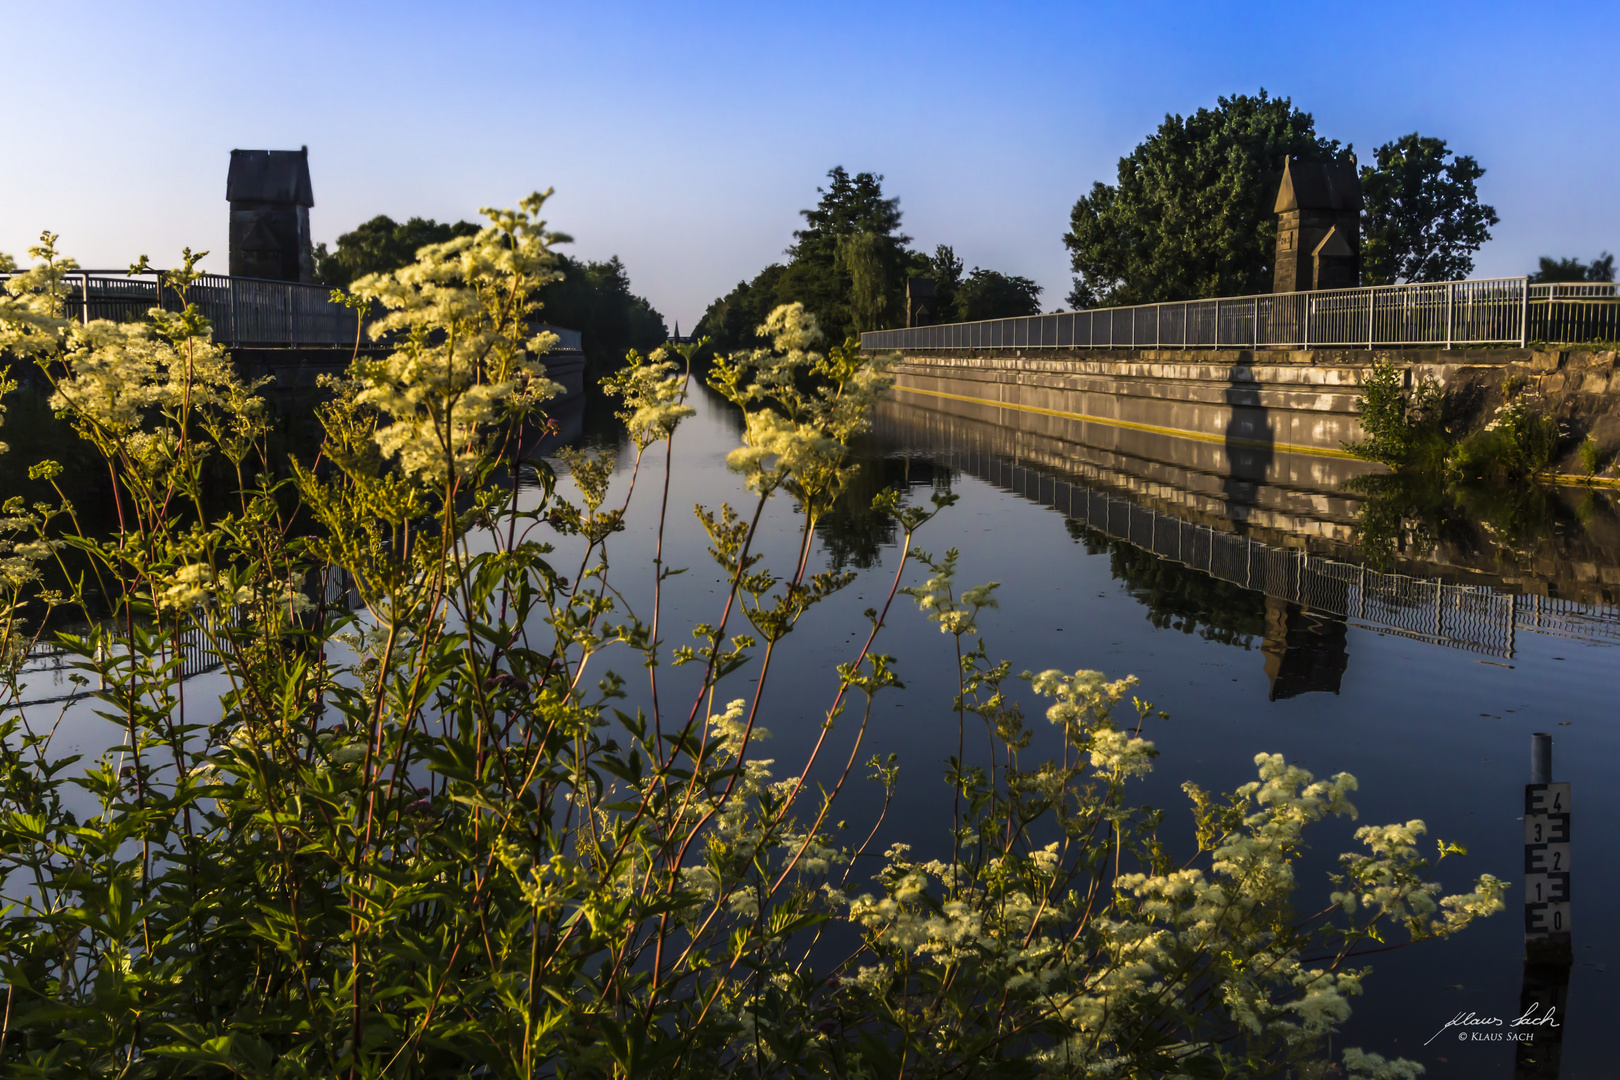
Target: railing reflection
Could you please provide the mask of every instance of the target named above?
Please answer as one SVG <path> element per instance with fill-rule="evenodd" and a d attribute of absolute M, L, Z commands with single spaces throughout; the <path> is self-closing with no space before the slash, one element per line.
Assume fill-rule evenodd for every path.
<path fill-rule="evenodd" d="M 975 448 L 920 448 L 936 461 L 1048 506 L 1102 534 L 1125 541 L 1155 555 L 1304 610 L 1337 616 L 1371 629 L 1496 658 L 1509 659 L 1514 655 L 1516 633 L 1523 631 L 1620 644 L 1620 606 L 1521 595 L 1488 587 L 1378 571 L 1361 564 L 1337 560 L 1296 549 L 1275 547 L 1242 534 L 1179 518 L 1120 496 L 1017 464 Z"/>

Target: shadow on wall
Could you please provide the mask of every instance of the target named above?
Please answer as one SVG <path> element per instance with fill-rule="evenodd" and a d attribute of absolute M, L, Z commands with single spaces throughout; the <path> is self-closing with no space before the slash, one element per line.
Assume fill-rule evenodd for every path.
<path fill-rule="evenodd" d="M 1258 490 L 1266 479 L 1274 458 L 1274 431 L 1266 408 L 1261 404 L 1259 389 L 1248 366 L 1234 363 L 1229 369 L 1225 400 L 1232 410 L 1225 432 L 1226 475 L 1223 484 L 1228 518 L 1236 522 L 1246 521 L 1258 500 Z"/>

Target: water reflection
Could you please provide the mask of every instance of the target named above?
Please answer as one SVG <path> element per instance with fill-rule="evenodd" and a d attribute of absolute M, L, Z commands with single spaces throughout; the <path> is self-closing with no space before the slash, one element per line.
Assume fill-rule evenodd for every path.
<path fill-rule="evenodd" d="M 1128 542 L 1114 539 L 1070 517 L 1064 525 L 1089 554 L 1107 553 L 1112 576 L 1123 583 L 1126 593 L 1146 608 L 1148 621 L 1157 628 L 1199 635 L 1202 639 L 1247 649 L 1266 632 L 1265 596 L 1159 557 Z"/>
<path fill-rule="evenodd" d="M 873 499 L 885 490 L 894 489 L 904 493 L 919 487 L 948 492 L 952 473 L 948 468 L 941 468 L 925 456 L 884 454 L 870 439 L 863 439 L 856 447 L 861 466 L 840 497 L 835 508 L 818 522 L 817 533 L 832 569 L 868 569 L 878 564 L 884 549 L 893 546 L 896 540 L 897 524 L 892 516 L 872 511 Z"/>
<path fill-rule="evenodd" d="M 1599 488 L 1546 487 L 1533 484 L 1448 484 L 1436 477 L 1388 474 L 1356 477 L 1346 481 L 1343 488 L 1362 497 L 1356 528 L 1358 547 L 1369 566 L 1391 570 L 1403 563 L 1439 566 L 1495 574 L 1505 582 L 1540 582 L 1528 591 L 1612 602 L 1620 577 L 1620 516 L 1613 491 Z"/>
<path fill-rule="evenodd" d="M 1347 646 L 1347 624 L 1342 617 L 1310 610 L 1298 604 L 1268 596 L 1265 600 L 1265 639 L 1262 648 L 1266 658 L 1265 669 L 1270 682 L 1269 700 L 1275 701 L 1314 692 L 1339 693 L 1342 677 L 1348 665 Z"/>
<path fill-rule="evenodd" d="M 1246 522 L 1259 500 L 1259 491 L 1269 477 L 1275 458 L 1275 433 L 1250 367 L 1234 364 L 1228 371 L 1228 384 L 1223 396 L 1231 410 L 1225 433 L 1225 453 L 1227 467 L 1223 482 L 1228 516 L 1233 522 Z"/>
<path fill-rule="evenodd" d="M 1514 657 L 1517 633 L 1528 631 L 1620 644 L 1620 518 L 1607 494 L 1509 490 L 1478 488 L 1453 490 L 1374 475 L 1335 459 L 1281 462 L 1304 456 L 1256 449 L 1274 477 L 1214 476 L 1249 507 L 1235 518 L 1228 502 L 1213 507 L 1199 495 L 1211 485 L 1193 477 L 1174 484 L 1163 470 L 1147 467 L 1135 475 L 1118 455 L 1105 457 L 1081 441 L 1084 427 L 1044 424 L 1038 431 L 996 422 L 947 402 L 889 401 L 881 407 L 876 430 L 889 446 L 971 473 L 1136 548 L 1155 566 L 1137 577 L 1173 563 L 1250 592 L 1249 613 L 1271 601 L 1298 608 L 1274 607 L 1270 621 L 1231 638 L 1261 634 L 1270 642 L 1273 699 L 1337 687 L 1347 662 L 1341 645 L 1345 622 L 1502 659 Z M 1223 625 L 1206 614 L 1195 620 L 1207 626 Z M 1170 445 L 1162 460 L 1174 460 L 1181 452 Z M 1156 592 L 1143 591 L 1151 611 Z"/>

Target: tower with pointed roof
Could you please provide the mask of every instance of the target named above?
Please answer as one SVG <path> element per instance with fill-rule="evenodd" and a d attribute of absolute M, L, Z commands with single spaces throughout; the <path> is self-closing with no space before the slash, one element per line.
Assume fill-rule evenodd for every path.
<path fill-rule="evenodd" d="M 1277 216 L 1277 239 L 1273 291 L 1278 293 L 1318 289 L 1356 287 L 1360 282 L 1360 228 L 1361 192 L 1355 163 L 1316 163 L 1287 159 L 1274 209 Z"/>
<path fill-rule="evenodd" d="M 232 150 L 226 195 L 230 204 L 229 269 L 230 275 L 298 282 L 314 282 L 314 269 L 309 220 L 313 199 L 306 146 L 297 151 Z"/>

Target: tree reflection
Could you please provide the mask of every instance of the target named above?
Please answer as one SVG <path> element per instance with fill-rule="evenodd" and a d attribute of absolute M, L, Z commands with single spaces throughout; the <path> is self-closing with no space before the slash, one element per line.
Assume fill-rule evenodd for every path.
<path fill-rule="evenodd" d="M 1122 540 L 1111 538 L 1072 518 L 1065 521 L 1071 536 L 1091 554 L 1108 553 L 1112 576 L 1123 583 L 1127 594 L 1146 608 L 1148 621 L 1157 628 L 1177 630 L 1223 644 L 1250 649 L 1255 638 L 1264 636 L 1266 629 L 1265 595 L 1168 560 Z"/>
<path fill-rule="evenodd" d="M 896 527 L 893 517 L 872 510 L 873 499 L 887 488 L 896 488 L 904 494 L 917 487 L 928 487 L 935 491 L 949 492 L 954 476 L 954 471 L 922 456 L 882 454 L 876 441 L 869 437 L 859 440 L 854 448 L 859 467 L 840 497 L 835 508 L 817 521 L 817 533 L 828 556 L 829 568 L 839 571 L 846 568 L 867 569 L 879 564 L 884 547 L 894 545 L 896 538 Z"/>
<path fill-rule="evenodd" d="M 1568 557 L 1564 549 L 1572 541 L 1584 545 L 1583 534 L 1596 534 L 1602 525 L 1617 520 L 1611 498 L 1590 489 L 1574 493 L 1530 483 L 1450 484 L 1438 477 L 1394 473 L 1358 477 L 1344 483 L 1345 489 L 1365 497 L 1358 513 L 1356 537 L 1361 556 L 1376 570 L 1391 571 L 1401 559 L 1430 560 L 1442 557 L 1445 562 L 1472 562 L 1485 555 L 1492 562 L 1520 563 L 1552 546 L 1554 559 Z"/>

